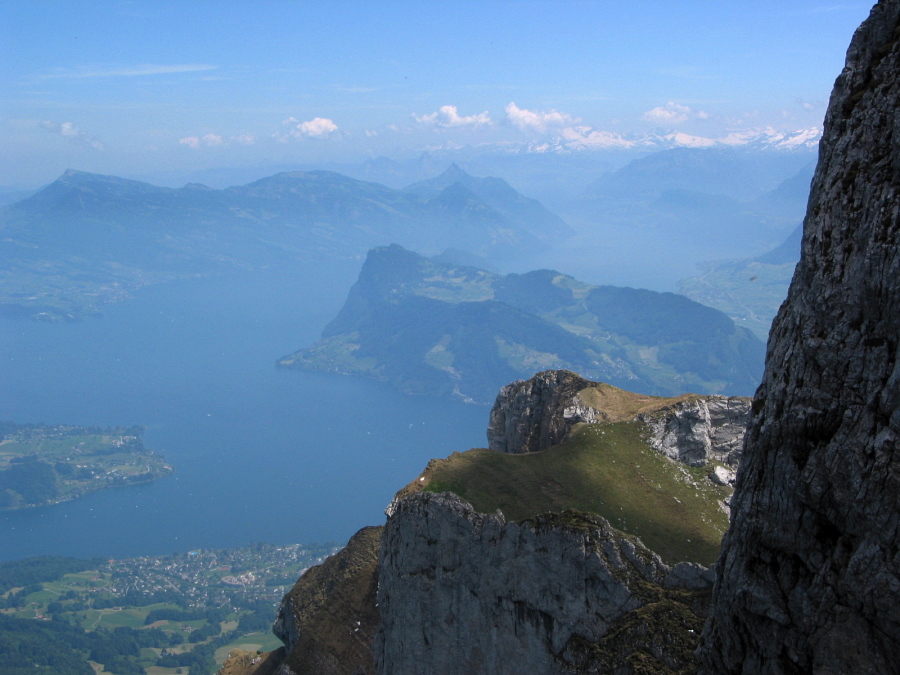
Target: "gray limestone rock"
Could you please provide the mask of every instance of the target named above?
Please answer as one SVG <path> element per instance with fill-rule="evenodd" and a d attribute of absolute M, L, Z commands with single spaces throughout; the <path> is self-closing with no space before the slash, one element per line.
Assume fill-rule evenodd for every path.
<path fill-rule="evenodd" d="M 729 397 L 718 395 L 712 395 L 688 400 L 674 405 L 665 414 L 641 415 L 636 418 L 647 424 L 653 433 L 649 441 L 656 450 L 675 460 L 694 466 L 703 466 L 712 459 L 735 467 L 739 463 L 744 434 L 750 411 L 750 399 L 743 397 Z"/>
<path fill-rule="evenodd" d="M 703 605 L 713 582 L 711 572 L 697 565 L 667 566 L 637 540 L 624 537 L 600 517 L 576 513 L 548 514 L 523 522 L 506 522 L 501 514 L 477 514 L 468 503 L 451 493 L 420 493 L 393 502 L 384 531 L 379 562 L 378 603 L 382 621 L 375 639 L 376 672 L 383 675 L 401 672 L 405 675 L 550 674 L 605 671 L 619 646 L 603 643 L 613 627 L 646 620 L 633 618 L 634 613 L 650 605 L 664 615 L 674 607 L 693 616 L 697 630 L 702 623 L 683 604 L 690 591 L 701 591 Z M 677 642 L 677 636 L 646 635 L 655 629 L 647 624 L 642 640 L 659 643 L 657 659 L 669 667 L 683 667 L 690 656 L 664 645 Z M 692 629 L 686 624 L 677 629 L 690 639 Z M 674 601 L 666 595 L 667 589 L 678 589 Z"/>
<path fill-rule="evenodd" d="M 374 672 L 371 645 L 379 620 L 375 599 L 377 578 L 376 564 L 382 528 L 369 526 L 356 533 L 349 541 L 346 547 L 323 563 L 306 571 L 282 601 L 272 630 L 285 646 L 283 659 L 274 675 L 370 675 Z"/>
<path fill-rule="evenodd" d="M 895 451 L 900 427 L 900 45 L 900 0 L 879 1 L 853 38 L 830 101 L 804 229 L 802 255 L 788 297 L 772 327 L 764 379 L 756 395 L 732 505 L 732 525 L 724 541 L 713 608 L 699 655 L 704 673 L 897 673 L 900 662 L 900 455 Z"/>
<path fill-rule="evenodd" d="M 518 454 L 543 450 L 562 441 L 576 423 L 602 421 L 607 418 L 603 413 L 583 403 L 577 396 L 578 392 L 594 384 L 571 371 L 561 370 L 548 370 L 537 374 L 529 380 L 516 381 L 501 388 L 491 411 L 487 433 L 489 448 L 497 451 Z"/>

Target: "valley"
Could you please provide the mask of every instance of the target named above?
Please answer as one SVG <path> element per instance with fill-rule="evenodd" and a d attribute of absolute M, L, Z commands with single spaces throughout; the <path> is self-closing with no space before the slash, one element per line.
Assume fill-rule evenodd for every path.
<path fill-rule="evenodd" d="M 262 543 L 234 549 L 191 551 L 177 554 L 117 560 L 108 559 L 36 558 L 0 564 L 0 630 L 26 632 L 29 624 L 62 630 L 56 641 L 26 656 L 39 666 L 52 663 L 62 673 L 64 668 L 74 668 L 76 672 L 94 672 L 77 669 L 91 661 L 99 664 L 101 672 L 142 673 L 149 667 L 157 674 L 175 673 L 177 668 L 214 669 L 234 647 L 275 649 L 278 641 L 269 633 L 273 608 L 300 574 L 339 549 L 332 544 L 274 546 Z M 86 643 L 65 632 L 71 628 L 87 632 L 95 641 Z M 142 634 L 154 636 L 136 651 L 127 642 Z M 18 658 L 6 666 L 19 666 Z"/>

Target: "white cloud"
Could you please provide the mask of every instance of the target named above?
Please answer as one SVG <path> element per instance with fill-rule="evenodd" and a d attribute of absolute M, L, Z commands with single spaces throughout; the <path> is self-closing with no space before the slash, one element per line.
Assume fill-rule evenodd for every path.
<path fill-rule="evenodd" d="M 307 121 L 301 121 L 292 116 L 282 122 L 282 125 L 288 128 L 287 134 L 276 134 L 275 137 L 280 141 L 285 142 L 291 139 L 314 138 L 324 138 L 338 131 L 338 127 L 331 119 L 318 117 L 312 119 Z"/>
<path fill-rule="evenodd" d="M 179 144 L 195 150 L 205 147 L 213 147 L 226 146 L 235 143 L 242 145 L 252 145 L 256 140 L 255 136 L 248 134 L 233 136 L 227 138 L 215 133 L 209 133 L 202 136 L 191 136 L 179 139 Z"/>
<path fill-rule="evenodd" d="M 606 131 L 592 130 L 590 126 L 566 127 L 561 131 L 561 137 L 566 141 L 566 145 L 570 147 L 584 149 L 615 148 L 623 149 L 633 147 L 636 143 L 617 134 Z"/>
<path fill-rule="evenodd" d="M 73 123 L 68 121 L 59 123 L 49 120 L 44 120 L 40 122 L 40 127 L 52 133 L 58 134 L 67 140 L 82 145 L 98 150 L 103 150 L 105 146 L 102 142 L 92 135 L 80 129 Z"/>
<path fill-rule="evenodd" d="M 692 112 L 690 108 L 670 101 L 666 105 L 657 107 L 645 112 L 642 116 L 644 120 L 656 123 L 667 124 L 675 124 L 687 121 L 690 117 Z"/>
<path fill-rule="evenodd" d="M 555 110 L 545 112 L 528 110 L 518 107 L 513 101 L 505 106 L 506 118 L 512 125 L 524 132 L 543 133 L 578 123 L 580 119 Z"/>
<path fill-rule="evenodd" d="M 443 128 L 447 128 L 471 126 L 480 126 L 493 124 L 487 111 L 476 115 L 464 116 L 459 115 L 457 107 L 452 105 L 444 105 L 436 112 L 429 114 L 420 116 L 413 113 L 413 116 L 416 121 L 422 124 L 432 125 Z"/>

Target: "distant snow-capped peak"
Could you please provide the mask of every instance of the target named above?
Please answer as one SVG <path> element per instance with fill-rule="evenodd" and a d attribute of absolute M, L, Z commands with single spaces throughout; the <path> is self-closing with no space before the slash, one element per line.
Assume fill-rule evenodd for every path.
<path fill-rule="evenodd" d="M 540 154 L 611 150 L 647 150 L 680 148 L 706 148 L 725 147 L 779 151 L 806 150 L 816 148 L 823 132 L 817 127 L 788 131 L 775 129 L 771 127 L 729 131 L 723 135 L 708 137 L 677 131 L 639 135 L 635 134 L 620 134 L 583 127 L 568 127 L 553 138 L 520 142 L 511 141 L 482 144 L 482 148 L 493 147 L 496 151 L 515 154 Z M 431 150 L 457 150 L 461 147 L 452 143 L 445 146 L 432 147 Z"/>

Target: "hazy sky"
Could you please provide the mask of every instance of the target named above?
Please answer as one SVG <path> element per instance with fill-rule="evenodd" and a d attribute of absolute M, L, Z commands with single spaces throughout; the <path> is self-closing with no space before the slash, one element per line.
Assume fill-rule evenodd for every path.
<path fill-rule="evenodd" d="M 865 1 L 574 1 L 393 2 L 389 0 L 350 2 L 119 2 L 0 0 L 0 184 L 30 187 L 51 181 L 67 167 L 126 176 L 161 170 L 358 159 L 383 154 L 404 158 L 432 146 L 567 139 L 586 148 L 614 144 L 633 135 L 673 130 L 713 139 L 747 128 L 801 129 L 821 125 L 825 105 L 853 32 L 873 4 Z"/>

